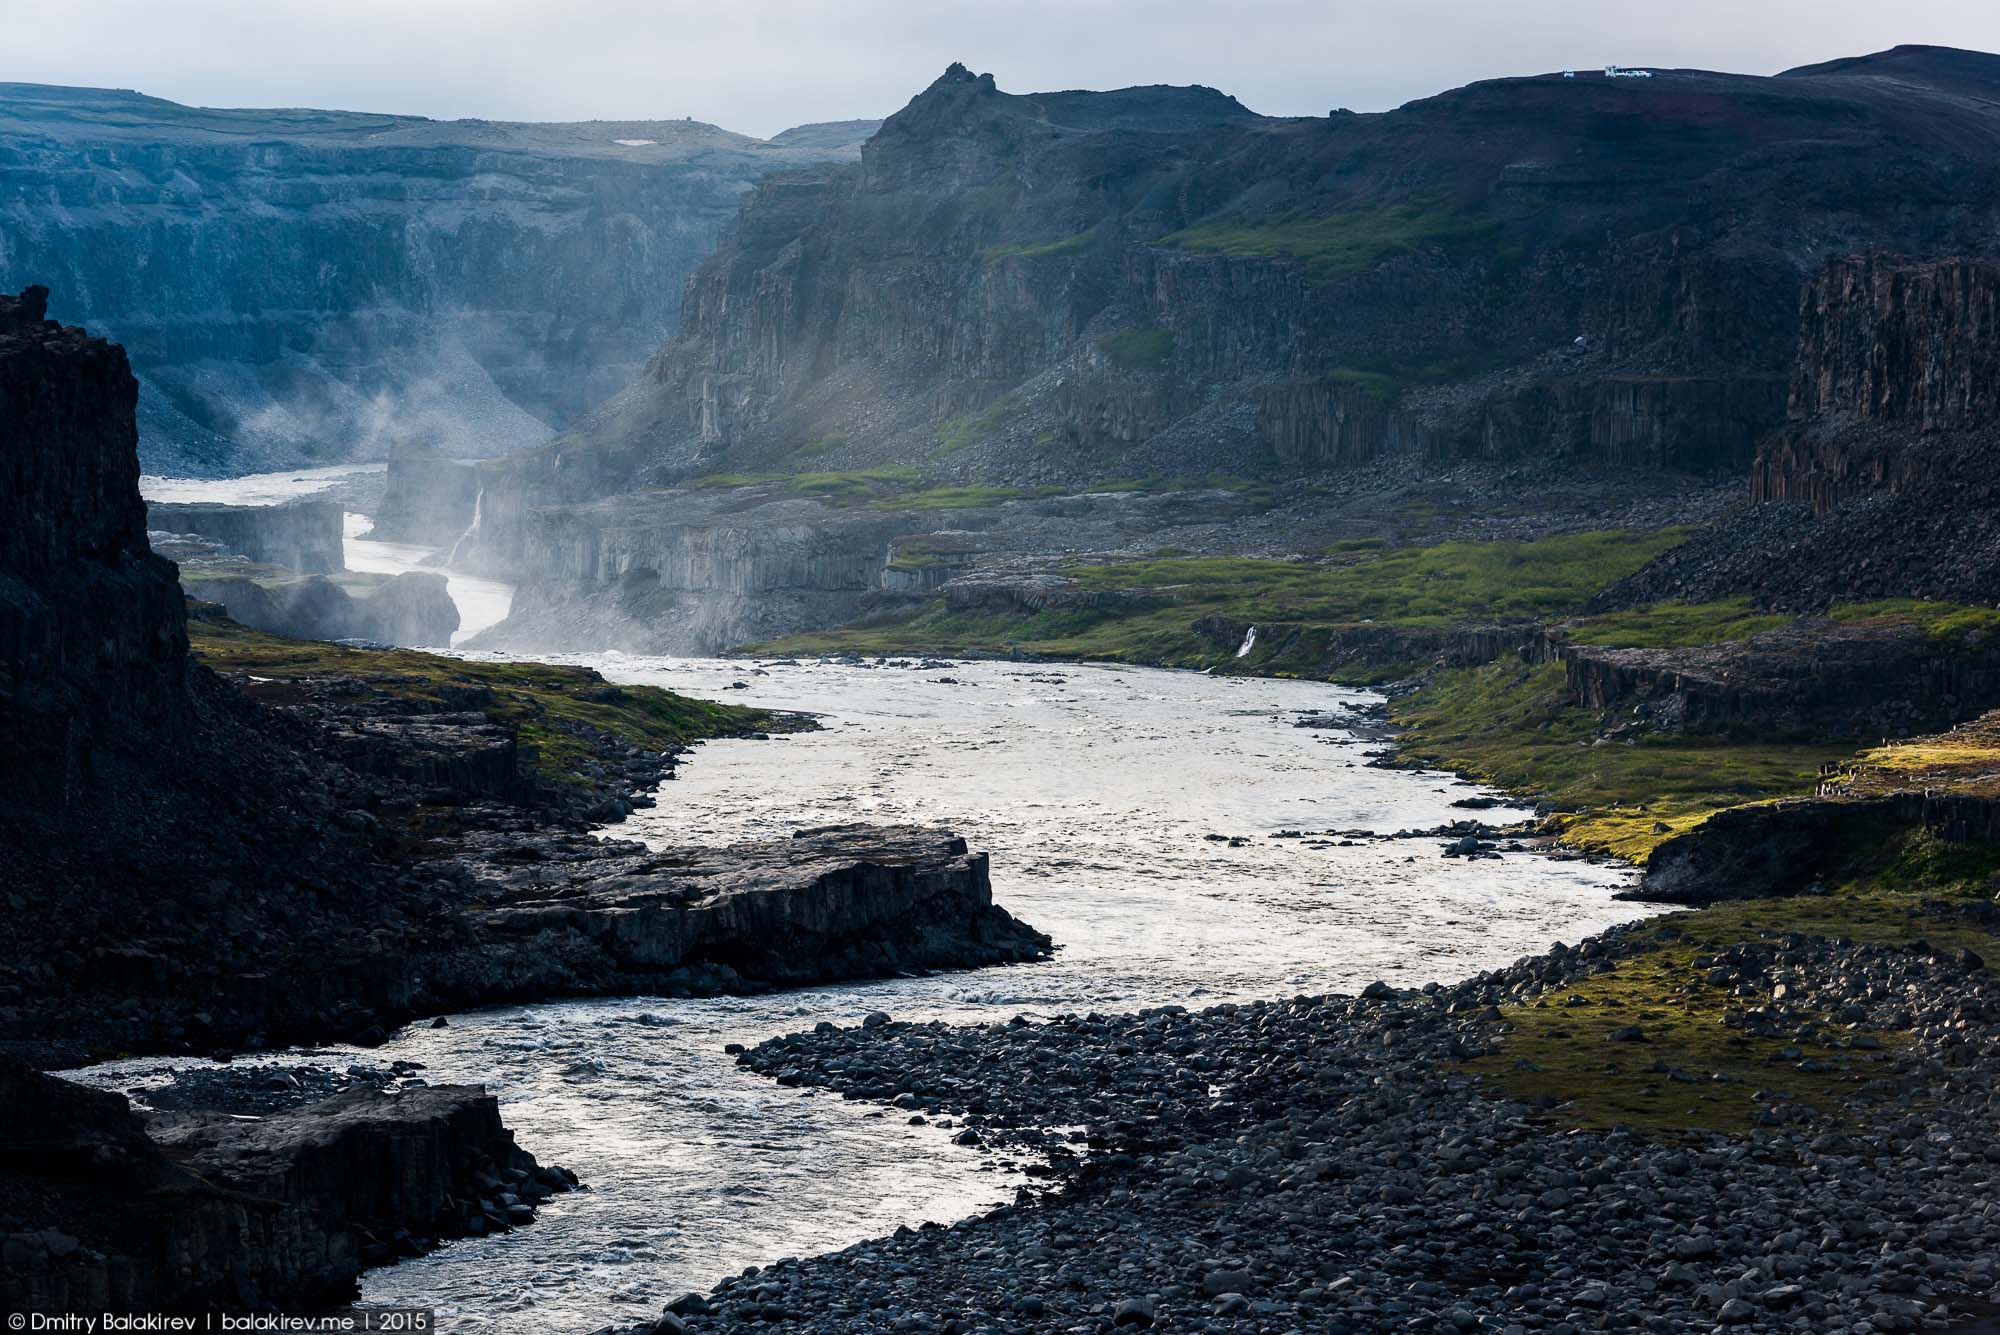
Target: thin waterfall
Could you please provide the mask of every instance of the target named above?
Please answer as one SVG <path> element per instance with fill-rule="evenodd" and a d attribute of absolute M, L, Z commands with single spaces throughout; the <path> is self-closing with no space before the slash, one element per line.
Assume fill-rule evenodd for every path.
<path fill-rule="evenodd" d="M 1252 651 L 1257 638 L 1258 628 L 1254 625 L 1249 627 L 1235 655 L 1238 660 L 1245 657 Z"/>
<path fill-rule="evenodd" d="M 474 538 L 481 526 L 483 510 L 484 489 L 482 485 L 476 493 L 474 512 L 470 523 L 457 539 L 447 556 L 445 564 L 448 567 L 457 565 L 460 553 L 468 541 Z"/>

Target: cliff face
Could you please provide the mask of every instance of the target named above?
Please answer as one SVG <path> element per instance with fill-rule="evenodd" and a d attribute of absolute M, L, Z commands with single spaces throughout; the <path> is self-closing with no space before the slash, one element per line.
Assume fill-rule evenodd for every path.
<path fill-rule="evenodd" d="M 538 481 L 572 500 L 592 488 L 724 468 L 779 467 L 807 448 L 815 469 L 894 460 L 962 476 L 1101 477 L 1143 462 L 1186 471 L 1226 463 L 1279 473 L 1404 452 L 1444 459 L 1566 457 L 1608 468 L 1742 469 L 1760 432 L 1778 424 L 1798 329 L 1800 288 L 1822 257 L 1862 237 L 1925 250 L 1989 235 L 1995 208 L 1971 186 L 2000 181 L 2000 122 L 1987 103 L 1925 84 L 1915 58 L 1893 80 L 1854 77 L 1868 65 L 1765 79 L 1670 70 L 1649 81 L 1543 77 L 1478 83 L 1383 115 L 1273 121 L 1201 87 L 1014 96 L 956 65 L 867 141 L 859 164 L 773 179 L 749 194 L 716 255 L 689 279 L 682 330 L 627 392 L 588 418 L 554 457 L 594 451 L 595 466 L 539 465 Z"/>
<path fill-rule="evenodd" d="M 2000 278 L 2000 261 L 1979 254 L 1926 259 L 1870 251 L 1830 260 L 1802 291 L 1786 422 L 1760 444 L 1751 473 L 1752 510 L 1668 553 L 1603 596 L 1602 606 L 1620 606 L 1665 599 L 1703 600 L 1752 593 L 1762 604 L 1787 610 L 1817 611 L 1838 600 L 1919 597 L 1989 604 L 2000 573 Z"/>
<path fill-rule="evenodd" d="M 432 438 L 456 455 L 484 455 L 531 443 L 622 385 L 676 321 L 684 276 L 711 248 L 743 189 L 774 169 L 852 157 L 870 122 L 768 143 L 691 121 L 516 124 L 301 110 L 229 111 L 190 108 L 127 91 L 0 84 L 0 283 L 38 280 L 52 287 L 57 311 L 123 341 L 141 378 L 141 454 L 149 472 L 226 473 L 383 455 L 396 439 Z"/>
<path fill-rule="evenodd" d="M 47 290 L 33 286 L 17 297 L 0 296 L 0 417 L 9 427 L 0 440 L 0 702 L 0 748 L 14 757 L 28 798 L 60 803 L 86 782 L 95 753 L 129 724 L 169 737 L 188 719 L 185 620 L 174 566 L 152 554 L 146 539 L 146 510 L 139 496 L 132 410 L 137 388 L 121 348 L 45 319 Z"/>
<path fill-rule="evenodd" d="M 1802 294 L 1800 340 L 1789 403 L 1792 426 L 1761 450 L 1752 475 L 1753 499 L 1806 501 L 1821 513 L 1856 495 L 1915 488 L 1951 457 L 1950 445 L 1970 434 L 1991 434 L 2000 417 L 2000 261 L 1965 256 L 1930 261 L 1867 253 L 1829 263 Z"/>

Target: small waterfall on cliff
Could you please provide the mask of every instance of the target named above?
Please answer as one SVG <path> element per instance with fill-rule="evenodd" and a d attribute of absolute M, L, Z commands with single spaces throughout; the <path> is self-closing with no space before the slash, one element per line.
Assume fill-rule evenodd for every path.
<path fill-rule="evenodd" d="M 476 493 L 474 512 L 470 523 L 457 539 L 447 555 L 445 565 L 452 566 L 457 564 L 461 552 L 469 540 L 473 539 L 480 529 L 483 513 L 484 489 L 482 485 Z"/>
<path fill-rule="evenodd" d="M 1238 660 L 1247 656 L 1253 649 L 1257 638 L 1258 628 L 1253 625 L 1248 630 L 1235 655 Z"/>

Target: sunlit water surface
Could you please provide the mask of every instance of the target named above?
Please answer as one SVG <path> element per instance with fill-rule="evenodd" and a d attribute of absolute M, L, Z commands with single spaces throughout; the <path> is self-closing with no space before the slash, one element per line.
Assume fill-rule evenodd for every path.
<path fill-rule="evenodd" d="M 927 1220 L 949 1222 L 1010 1197 L 1020 1179 L 949 1143 L 950 1131 L 822 1094 L 786 1089 L 739 1071 L 721 1047 L 885 1009 L 899 1018 L 968 1021 L 1357 989 L 1377 977 L 1403 983 L 1463 976 L 1635 915 L 1609 897 L 1625 877 L 1609 868 L 1519 854 L 1474 862 L 1439 857 L 1440 840 L 1374 840 L 1317 849 L 1274 832 L 1429 827 L 1468 813 L 1448 803 L 1477 791 L 1443 775 L 1366 768 L 1370 744 L 1346 732 L 1294 727 L 1294 719 L 1364 698 L 1333 686 L 1106 667 L 968 664 L 922 669 L 606 657 L 583 658 L 615 681 L 654 683 L 704 697 L 820 712 L 824 730 L 786 738 L 706 743 L 652 808 L 611 833 L 660 845 L 784 837 L 798 827 L 852 821 L 941 823 L 990 853 L 997 899 L 1062 944 L 1052 962 L 743 999 L 578 1001 L 453 1016 L 449 1029 L 412 1028 L 364 1059 L 423 1061 L 430 1081 L 481 1082 L 496 1090 L 520 1142 L 543 1159 L 573 1167 L 594 1189 L 552 1202 L 533 1226 L 493 1240 L 462 1241 L 366 1277 L 368 1301 L 436 1305 L 449 1331 L 582 1331 L 656 1312 L 661 1302 L 751 1264 L 829 1249 Z M 94 1070 L 97 1082 L 125 1087 L 156 1061 Z M 342 1065 L 365 1054 L 329 1048 L 320 1055 Z"/>

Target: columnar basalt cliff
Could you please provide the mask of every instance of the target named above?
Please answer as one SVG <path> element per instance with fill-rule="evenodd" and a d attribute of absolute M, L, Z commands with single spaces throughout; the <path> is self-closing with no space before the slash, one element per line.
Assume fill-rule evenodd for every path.
<path fill-rule="evenodd" d="M 1841 599 L 1924 597 L 1988 603 L 2000 571 L 2000 300 L 2000 259 L 1962 255 L 1930 260 L 1872 252 L 1834 258 L 1803 289 L 1786 424 L 1763 441 L 1751 470 L 1750 509 L 1659 560 L 1604 595 L 1600 605 L 1617 606 L 1668 599 L 1702 600 L 1751 593 L 1761 604 L 1809 612 Z"/>
<path fill-rule="evenodd" d="M 2000 260 L 1960 257 L 1929 261 L 1870 253 L 1829 263 L 1802 295 L 1799 350 L 1790 396 L 1791 426 L 1761 450 L 1752 475 L 1752 499 L 1805 501 L 1821 514 L 1856 496 L 1913 490 L 1941 473 L 1956 474 L 1959 461 L 1953 448 L 1969 434 L 1992 438 L 2000 433 Z"/>
<path fill-rule="evenodd" d="M 131 726 L 170 736 L 187 725 L 191 711 L 185 678 L 186 632 L 174 566 L 152 554 L 146 539 L 146 511 L 138 496 L 133 411 L 136 388 L 122 349 L 45 319 L 47 290 L 33 286 L 17 297 L 0 296 L 0 509 L 0 659 L 8 668 L 0 701 L 0 748 L 16 760 L 26 796 L 61 804 L 87 784 L 95 760 Z"/>
<path fill-rule="evenodd" d="M 149 472 L 218 474 L 385 455 L 393 442 L 416 433 L 476 457 L 535 442 L 621 385 L 675 324 L 685 274 L 709 252 L 743 189 L 775 169 L 850 158 L 873 123 L 849 123 L 763 141 L 690 120 L 516 124 L 332 111 L 195 109 L 129 91 L 0 84 L 0 283 L 47 282 L 57 310 L 124 341 L 141 379 L 141 451 Z"/>

